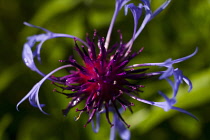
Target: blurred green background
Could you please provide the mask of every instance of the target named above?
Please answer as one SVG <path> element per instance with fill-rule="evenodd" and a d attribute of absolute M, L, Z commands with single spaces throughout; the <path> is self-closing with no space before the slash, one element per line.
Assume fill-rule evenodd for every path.
<path fill-rule="evenodd" d="M 46 103 L 45 111 L 52 115 L 44 115 L 36 108 L 34 108 L 26 101 L 19 106 L 20 111 L 16 111 L 16 105 L 41 78 L 38 74 L 30 70 L 23 64 L 21 56 L 22 51 L 22 47 L 27 37 L 35 34 L 42 33 L 40 30 L 24 26 L 22 22 L 26 21 L 32 24 L 44 27 L 54 32 L 70 34 L 85 39 L 86 33 L 92 34 L 95 28 L 101 36 L 105 36 L 114 10 L 114 0 L 108 0 L 105 2 L 101 0 L 27 0 L 0 0 L 0 47 L 1 45 L 0 58 L 0 140 L 80 140 L 84 139 L 89 140 L 107 140 L 109 136 L 110 127 L 103 114 L 101 118 L 101 127 L 99 133 L 95 134 L 91 129 L 91 124 L 84 128 L 83 126 L 88 118 L 84 113 L 76 123 L 73 118 L 78 115 L 73 108 L 67 117 L 62 116 L 61 109 L 65 108 L 69 100 L 59 94 L 52 92 L 54 88 L 48 80 L 42 86 L 40 92 L 40 97 L 41 103 Z M 135 105 L 133 115 L 127 110 L 123 115 L 127 123 L 131 125 L 131 140 L 137 140 L 141 139 L 148 140 L 187 140 L 205 140 L 210 139 L 210 94 L 209 90 L 210 80 L 210 47 L 209 43 L 210 35 L 210 0 L 192 0 L 188 1 L 180 0 L 172 0 L 169 6 L 159 15 L 149 23 L 134 44 L 133 50 L 135 51 L 144 46 L 145 48 L 141 55 L 131 62 L 133 63 L 162 62 L 169 58 L 176 59 L 191 54 L 198 45 L 199 50 L 198 54 L 192 58 L 186 61 L 176 65 L 191 79 L 194 86 L 193 90 L 187 94 L 187 87 L 184 83 L 180 89 L 176 106 L 181 107 L 189 111 L 198 117 L 199 122 L 186 115 L 176 111 L 165 112 L 161 109 L 149 106 L 142 103 L 131 100 Z M 42 52 L 43 61 L 42 65 L 38 65 L 42 71 L 46 73 L 61 65 L 58 60 L 63 59 L 67 59 L 69 55 L 76 54 L 73 51 L 74 42 L 69 39 L 56 39 L 45 42 Z M 132 35 L 133 27 L 133 19 L 130 12 L 128 16 L 124 16 L 124 11 L 121 11 L 115 25 L 112 39 L 113 43 L 119 40 L 119 36 L 116 30 L 120 29 L 123 34 L 124 41 L 128 41 Z M 145 83 L 146 87 L 141 96 L 143 98 L 157 101 L 161 99 L 156 92 L 160 90 L 166 93 L 170 93 L 170 88 L 166 81 L 151 81 Z M 152 8 L 155 9 L 163 0 L 152 1 Z"/>

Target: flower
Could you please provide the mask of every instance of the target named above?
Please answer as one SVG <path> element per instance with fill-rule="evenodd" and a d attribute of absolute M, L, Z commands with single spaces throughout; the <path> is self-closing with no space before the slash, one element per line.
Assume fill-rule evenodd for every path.
<path fill-rule="evenodd" d="M 85 102 L 84 108 L 80 109 L 76 109 L 76 111 L 80 112 L 78 119 L 83 112 L 89 113 L 89 117 L 85 126 L 92 121 L 93 131 L 98 132 L 99 128 L 100 113 L 105 113 L 108 123 L 112 126 L 110 139 L 114 139 L 116 129 L 123 140 L 124 139 L 130 139 L 130 133 L 125 126 L 130 127 L 126 122 L 121 115 L 122 111 L 127 108 L 132 112 L 131 108 L 134 104 L 130 101 L 129 97 L 144 103 L 162 108 L 166 111 L 173 109 L 187 114 L 195 118 L 195 116 L 188 112 L 180 108 L 173 106 L 176 102 L 176 97 L 180 84 L 184 81 L 189 87 L 189 92 L 192 88 L 192 82 L 185 76 L 184 76 L 181 70 L 173 67 L 173 64 L 187 60 L 197 53 L 197 49 L 191 54 L 185 57 L 173 60 L 169 59 L 164 62 L 156 63 L 150 63 L 136 64 L 128 66 L 129 62 L 143 51 L 143 47 L 137 52 L 132 52 L 132 45 L 147 24 L 149 22 L 158 14 L 167 7 L 171 0 L 166 0 L 158 9 L 153 12 L 150 8 L 150 0 L 140 0 L 142 1 L 137 7 L 133 3 L 127 4 L 130 0 L 116 0 L 115 9 L 114 13 L 106 38 L 102 37 L 95 31 L 92 39 L 88 35 L 85 41 L 72 35 L 58 33 L 54 33 L 46 29 L 24 22 L 25 25 L 43 30 L 45 33 L 28 37 L 28 41 L 24 44 L 22 56 L 24 63 L 32 70 L 43 76 L 43 79 L 36 84 L 34 86 L 29 92 L 17 105 L 17 109 L 20 104 L 28 98 L 31 105 L 40 109 L 40 111 L 46 114 L 43 110 L 44 104 L 40 104 L 38 96 L 39 90 L 44 81 L 48 79 L 57 87 L 62 89 L 63 91 L 53 90 L 64 95 L 71 99 L 66 109 L 63 110 L 63 114 L 66 116 L 71 109 L 81 102 Z M 33 58 L 37 58 L 41 63 L 40 51 L 41 53 L 42 44 L 47 40 L 60 37 L 71 38 L 75 43 L 75 49 L 80 56 L 84 64 L 80 64 L 71 55 L 68 60 L 59 60 L 63 63 L 67 64 L 59 67 L 47 74 L 42 73 L 36 66 Z M 141 81 L 154 76 L 159 76 L 160 80 L 164 79 L 171 85 L 173 92 L 171 99 L 159 90 L 159 94 L 166 100 L 163 102 L 158 102 L 150 101 L 137 97 L 137 93 L 142 91 L 143 85 L 134 84 L 132 81 Z M 126 15 L 129 9 L 133 15 L 134 21 L 134 29 L 132 37 L 128 42 L 124 43 L 122 39 L 122 34 L 119 30 L 120 41 L 116 44 L 110 45 L 111 33 L 117 16 L 119 12 L 124 6 Z M 62 69 L 70 68 L 68 67 L 74 68 L 74 70 L 69 71 L 69 74 L 62 77 L 53 76 L 54 73 Z M 165 67 L 165 71 L 148 72 L 146 71 L 152 66 Z M 140 27 L 138 27 L 140 16 L 144 16 Z M 110 112 L 113 112 L 113 121 L 110 120 Z M 76 42 L 80 42 L 84 45 L 80 46 Z M 33 47 L 36 47 L 35 51 L 31 51 Z M 96 120 L 96 125 L 93 121 L 95 116 Z M 168 79 L 173 76 L 175 80 Z M 37 46 L 34 45 L 38 42 Z"/>

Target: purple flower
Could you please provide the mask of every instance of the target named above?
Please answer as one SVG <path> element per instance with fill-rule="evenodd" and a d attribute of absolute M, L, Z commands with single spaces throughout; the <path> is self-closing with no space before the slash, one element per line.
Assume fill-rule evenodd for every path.
<path fill-rule="evenodd" d="M 150 8 L 150 0 L 143 0 L 137 7 L 133 3 L 127 4 L 130 0 L 116 0 L 115 10 L 106 38 L 102 37 L 95 31 L 93 37 L 87 36 L 86 41 L 71 35 L 58 33 L 54 33 L 41 27 L 35 26 L 25 22 L 25 25 L 43 30 L 45 33 L 28 37 L 28 41 L 24 44 L 22 56 L 24 63 L 32 70 L 43 76 L 43 79 L 39 81 L 17 105 L 17 109 L 20 104 L 28 98 L 30 103 L 33 107 L 38 107 L 43 113 L 48 114 L 43 111 L 44 104 L 40 104 L 38 96 L 39 90 L 44 81 L 48 79 L 53 82 L 54 85 L 62 90 L 53 90 L 62 94 L 71 99 L 67 107 L 63 110 L 63 114 L 66 116 L 71 109 L 81 102 L 85 102 L 85 106 L 81 109 L 76 108 L 76 111 L 80 112 L 79 116 L 76 120 L 80 118 L 81 114 L 84 112 L 90 114 L 85 126 L 91 122 L 95 133 L 99 131 L 100 114 L 104 113 L 107 119 L 108 123 L 112 126 L 110 139 L 115 139 L 115 132 L 117 131 L 122 139 L 130 140 L 130 133 L 125 126 L 130 127 L 125 121 L 121 115 L 123 110 L 129 109 L 132 112 L 131 108 L 134 104 L 130 101 L 130 97 L 144 103 L 162 108 L 166 111 L 173 109 L 187 114 L 195 118 L 192 114 L 180 108 L 173 106 L 176 102 L 176 96 L 180 85 L 183 81 L 189 85 L 189 92 L 192 88 L 192 83 L 178 68 L 174 68 L 173 64 L 181 62 L 190 58 L 197 53 L 197 49 L 191 55 L 181 58 L 173 60 L 169 59 L 164 62 L 158 63 L 152 63 L 136 64 L 128 66 L 129 62 L 143 51 L 143 47 L 137 52 L 132 52 L 132 45 L 148 22 L 150 21 L 166 7 L 171 2 L 168 0 L 153 12 Z M 75 49 L 82 59 L 83 63 L 81 64 L 71 56 L 66 60 L 61 60 L 59 61 L 66 64 L 60 67 L 59 67 L 47 74 L 42 73 L 36 66 L 33 59 L 37 58 L 39 62 L 41 62 L 40 51 L 41 53 L 42 44 L 47 40 L 60 37 L 71 38 L 75 43 Z M 159 90 L 159 94 L 166 100 L 163 102 L 156 102 L 138 98 L 137 93 L 142 91 L 143 85 L 134 84 L 132 81 L 141 81 L 158 75 L 160 80 L 165 79 L 172 88 L 173 93 L 171 99 Z M 134 18 L 134 26 L 132 38 L 127 42 L 123 42 L 122 37 L 122 33 L 119 31 L 120 40 L 115 44 L 110 45 L 111 33 L 117 16 L 119 12 L 124 6 L 125 12 L 127 15 L 129 8 Z M 68 75 L 60 77 L 53 76 L 54 73 L 62 69 L 66 69 L 71 68 Z M 164 67 L 167 69 L 153 72 L 147 72 L 148 68 L 153 66 Z M 143 20 L 139 28 L 138 23 L 141 16 L 143 16 Z M 113 121 L 110 120 L 110 114 L 113 114 Z M 77 42 L 81 42 L 82 46 L 78 46 Z M 173 77 L 173 81 L 168 78 Z M 34 46 L 37 42 L 38 46 Z M 35 47 L 35 51 L 31 51 Z"/>

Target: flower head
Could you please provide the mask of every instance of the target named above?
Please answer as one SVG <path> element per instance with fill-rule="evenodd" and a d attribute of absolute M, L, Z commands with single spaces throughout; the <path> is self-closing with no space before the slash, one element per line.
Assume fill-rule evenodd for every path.
<path fill-rule="evenodd" d="M 127 108 L 132 111 L 131 107 L 134 104 L 130 101 L 129 97 L 144 103 L 162 108 L 166 111 L 173 109 L 187 114 L 195 118 L 192 114 L 180 108 L 174 107 L 179 86 L 184 80 L 189 86 L 189 92 L 192 88 L 192 83 L 187 77 L 183 75 L 181 70 L 173 67 L 173 64 L 181 62 L 188 59 L 197 53 L 197 49 L 191 55 L 181 58 L 175 60 L 169 59 L 164 62 L 158 63 L 149 63 L 128 65 L 131 60 L 142 52 L 144 48 L 140 48 L 138 52 L 132 52 L 132 45 L 148 22 L 150 21 L 166 7 L 171 2 L 168 0 L 153 12 L 150 7 L 150 0 L 143 0 L 137 7 L 133 3 L 127 4 L 130 0 L 116 0 L 115 10 L 106 38 L 102 37 L 95 31 L 93 37 L 87 36 L 86 41 L 71 35 L 58 33 L 54 33 L 45 29 L 25 22 L 25 25 L 43 30 L 45 33 L 28 37 L 28 41 L 24 45 L 22 56 L 23 60 L 27 67 L 43 76 L 43 79 L 37 83 L 25 97 L 17 104 L 17 108 L 24 100 L 29 99 L 30 104 L 40 109 L 44 113 L 43 109 L 44 104 L 40 104 L 38 96 L 40 87 L 45 80 L 51 80 L 55 86 L 62 90 L 53 90 L 62 94 L 71 99 L 66 109 L 63 110 L 63 114 L 66 116 L 71 109 L 81 102 L 85 102 L 85 106 L 81 109 L 76 108 L 76 111 L 80 112 L 78 119 L 83 112 L 89 113 L 89 117 L 85 126 L 92 121 L 94 131 L 97 132 L 99 128 L 99 117 L 101 113 L 105 113 L 108 122 L 112 127 L 111 139 L 114 139 L 115 129 L 119 132 L 120 136 L 129 140 L 130 134 L 123 125 L 129 127 L 121 115 L 122 110 Z M 75 43 L 75 49 L 82 59 L 83 63 L 80 63 L 71 56 L 66 60 L 61 60 L 59 61 L 66 64 L 60 67 L 47 74 L 42 73 L 36 66 L 34 62 L 34 57 L 41 61 L 40 53 L 42 45 L 48 39 L 58 38 L 59 37 L 64 37 L 73 39 Z M 159 102 L 149 101 L 138 97 L 137 94 L 142 91 L 143 85 L 135 84 L 131 81 L 139 81 L 138 83 L 152 76 L 159 76 L 159 79 L 165 79 L 173 89 L 173 94 L 171 98 L 168 97 L 159 90 L 159 94 L 167 101 Z M 127 15 L 129 8 L 134 18 L 134 30 L 131 39 L 127 42 L 123 42 L 122 38 L 122 34 L 119 30 L 119 39 L 118 43 L 110 45 L 111 33 L 117 16 L 119 12 L 125 6 L 125 13 Z M 70 68 L 69 67 L 73 68 L 67 75 L 60 77 L 53 76 L 54 73 L 62 69 Z M 153 66 L 166 67 L 164 71 L 147 72 L 148 68 Z M 140 16 L 144 16 L 140 27 L 138 27 Z M 111 121 L 109 116 L 112 111 L 115 120 Z M 93 122 L 94 116 L 96 119 L 96 128 Z M 82 46 L 78 46 L 78 42 L 82 42 Z M 36 47 L 35 51 L 32 51 L 32 47 Z M 168 77 L 174 77 L 174 81 L 173 81 Z M 34 45 L 38 42 L 37 46 Z"/>

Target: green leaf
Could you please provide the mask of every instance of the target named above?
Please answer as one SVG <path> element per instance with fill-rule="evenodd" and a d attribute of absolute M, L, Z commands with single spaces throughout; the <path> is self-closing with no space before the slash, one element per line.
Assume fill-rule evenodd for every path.
<path fill-rule="evenodd" d="M 29 21 L 31 23 L 35 25 L 41 26 L 47 22 L 49 20 L 59 14 L 63 12 L 65 12 L 72 9 L 73 8 L 81 2 L 80 0 L 64 0 L 60 1 L 54 0 L 52 1 L 50 1 L 41 6 L 39 10 L 38 10 L 36 14 L 32 19 L 33 20 Z M 22 33 L 23 34 L 27 34 L 29 31 L 31 35 L 32 34 L 34 33 L 30 30 L 28 30 L 28 27 L 25 27 Z"/>
<path fill-rule="evenodd" d="M 0 120 L 0 139 L 4 140 L 3 139 L 5 140 L 6 135 L 4 134 L 6 134 L 5 131 L 10 124 L 11 124 L 12 120 L 12 116 L 9 114 L 5 114 Z"/>

